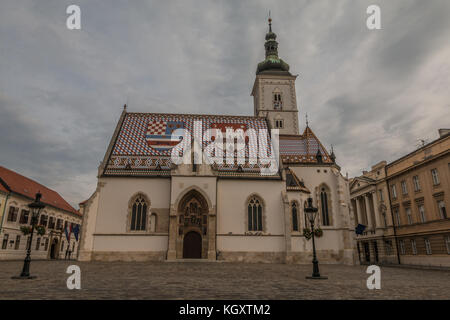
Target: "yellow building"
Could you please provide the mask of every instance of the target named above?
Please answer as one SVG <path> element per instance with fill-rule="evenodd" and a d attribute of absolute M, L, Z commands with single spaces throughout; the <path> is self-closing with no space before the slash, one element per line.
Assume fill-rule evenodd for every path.
<path fill-rule="evenodd" d="M 450 186 L 450 130 L 440 129 L 439 138 L 400 158 L 388 164 L 384 161 L 377 164 L 368 172 L 364 171 L 362 176 L 351 179 L 350 186 L 350 194 L 355 221 L 355 227 L 359 224 L 364 225 L 364 230 L 355 235 L 360 263 L 364 264 L 381 263 L 397 263 L 407 265 L 415 265 L 445 267 L 450 267 L 450 215 L 448 214 Z"/>
<path fill-rule="evenodd" d="M 440 130 L 440 138 L 389 164 L 386 168 L 388 185 L 390 190 L 391 208 L 397 239 L 400 263 L 403 264 L 435 266 L 443 266 L 450 267 L 450 217 L 448 210 L 450 203 L 450 130 Z"/>

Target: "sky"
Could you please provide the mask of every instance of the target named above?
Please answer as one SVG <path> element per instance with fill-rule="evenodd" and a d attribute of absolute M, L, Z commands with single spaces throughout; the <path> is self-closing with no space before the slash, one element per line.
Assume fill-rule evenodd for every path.
<path fill-rule="evenodd" d="M 450 0 L 369 0 L 215 1 L 191 0 L 152 1 L 32 0 L 1 0 L 0 5 L 0 165 L 21 173 L 57 191 L 75 207 L 93 193 L 97 182 L 97 168 L 104 155 L 125 103 L 129 112 L 155 112 L 253 115 L 253 101 L 250 95 L 258 62 L 264 60 L 264 37 L 268 30 L 267 19 L 271 10 L 273 31 L 277 34 L 280 57 L 289 64 L 291 73 L 298 75 L 296 86 L 300 125 L 303 132 L 307 112 L 310 126 L 328 150 L 332 144 L 342 173 L 355 176 L 382 160 L 392 161 L 417 148 L 421 138 L 430 142 L 438 137 L 438 128 L 450 128 Z M 370 30 L 366 27 L 367 7 L 375 3 L 381 8 L 381 30 Z M 73 3 L 81 8 L 81 30 L 68 30 L 66 8 Z"/>

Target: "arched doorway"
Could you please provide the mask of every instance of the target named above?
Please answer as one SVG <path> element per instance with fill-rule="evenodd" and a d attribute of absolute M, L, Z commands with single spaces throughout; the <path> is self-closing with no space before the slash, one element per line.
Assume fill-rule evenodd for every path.
<path fill-rule="evenodd" d="M 178 224 L 177 247 L 177 258 L 207 258 L 208 242 L 208 218 L 209 206 L 204 196 L 197 190 L 193 189 L 186 193 L 179 203 L 177 220 Z"/>
<path fill-rule="evenodd" d="M 200 234 L 194 231 L 190 231 L 184 236 L 183 245 L 183 258 L 186 259 L 200 259 L 202 256 L 202 238 Z"/>

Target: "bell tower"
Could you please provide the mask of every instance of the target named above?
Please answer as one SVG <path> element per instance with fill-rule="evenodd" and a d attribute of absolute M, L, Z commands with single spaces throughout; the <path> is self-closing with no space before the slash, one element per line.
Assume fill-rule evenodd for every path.
<path fill-rule="evenodd" d="M 292 75 L 289 71 L 289 65 L 278 57 L 278 43 L 276 40 L 276 35 L 272 30 L 272 20 L 269 16 L 269 31 L 265 37 L 265 60 L 259 63 L 257 67 L 255 80 L 251 95 L 254 97 L 254 116 L 266 117 L 270 128 L 279 129 L 280 134 L 299 135 L 297 101 L 296 103 L 295 81 L 297 77 Z"/>

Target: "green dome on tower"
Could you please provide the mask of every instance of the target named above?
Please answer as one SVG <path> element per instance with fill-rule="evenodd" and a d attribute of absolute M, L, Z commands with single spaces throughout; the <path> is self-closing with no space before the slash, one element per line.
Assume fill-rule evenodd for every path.
<path fill-rule="evenodd" d="M 289 74 L 290 76 L 289 69 L 289 65 L 278 57 L 278 43 L 276 40 L 276 34 L 272 32 L 271 23 L 273 19 L 269 18 L 269 31 L 265 37 L 265 60 L 258 64 L 256 74 L 268 73 L 275 74 Z"/>

